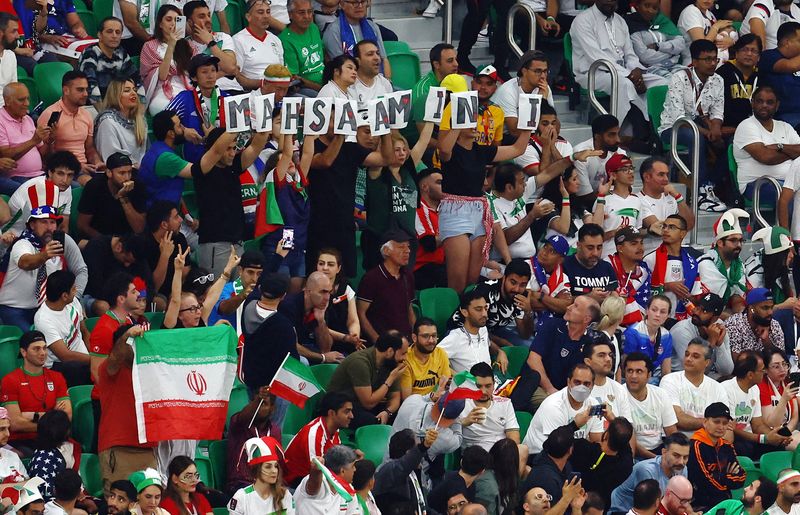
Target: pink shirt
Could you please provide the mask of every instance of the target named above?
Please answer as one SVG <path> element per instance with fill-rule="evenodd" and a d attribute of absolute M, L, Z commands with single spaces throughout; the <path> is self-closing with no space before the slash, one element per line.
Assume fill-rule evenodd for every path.
<path fill-rule="evenodd" d="M 30 116 L 26 115 L 20 120 L 13 118 L 8 112 L 5 107 L 0 110 L 0 147 L 4 147 L 15 146 L 29 141 L 33 136 L 36 129 L 33 121 Z M 9 176 L 20 177 L 35 177 L 43 174 L 43 167 L 41 155 L 38 148 L 41 144 L 36 147 L 32 148 L 17 160 L 17 165 L 15 169 L 7 173 Z"/>
<path fill-rule="evenodd" d="M 46 127 L 52 113 L 60 111 L 61 115 L 55 131 L 55 142 L 53 146 L 54 151 L 66 150 L 72 152 L 82 165 L 87 162 L 86 151 L 86 141 L 93 133 L 93 119 L 85 109 L 79 109 L 74 113 L 70 113 L 61 100 L 45 109 L 38 120 L 38 127 Z"/>

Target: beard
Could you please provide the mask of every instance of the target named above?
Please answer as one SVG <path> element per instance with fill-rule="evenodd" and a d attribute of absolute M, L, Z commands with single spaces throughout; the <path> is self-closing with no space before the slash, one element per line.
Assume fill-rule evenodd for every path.
<path fill-rule="evenodd" d="M 181 145 L 185 143 L 187 141 L 184 134 L 176 134 L 174 141 L 175 146 L 176 145 Z"/>
<path fill-rule="evenodd" d="M 753 322 L 757 325 L 763 327 L 768 327 L 771 325 L 772 317 L 763 317 L 753 314 L 752 319 L 753 317 Z"/>
<path fill-rule="evenodd" d="M 710 319 L 706 321 L 703 320 L 699 317 L 695 315 L 691 316 L 692 324 L 696 326 L 697 327 L 708 327 L 710 326 L 712 322 Z"/>
<path fill-rule="evenodd" d="M 18 39 L 14 39 L 14 40 L 10 42 L 6 41 L 3 42 L 3 47 L 4 49 L 12 51 L 18 48 L 19 43 Z"/>

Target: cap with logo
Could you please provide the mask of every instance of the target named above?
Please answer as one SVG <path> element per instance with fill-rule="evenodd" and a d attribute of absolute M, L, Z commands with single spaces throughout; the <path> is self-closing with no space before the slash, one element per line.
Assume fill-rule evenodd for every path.
<path fill-rule="evenodd" d="M 721 297 L 713 293 L 706 293 L 694 302 L 696 305 L 702 308 L 706 311 L 712 313 L 716 316 L 719 316 L 723 311 L 725 307 L 725 302 Z"/>
<path fill-rule="evenodd" d="M 488 64 L 478 69 L 474 76 L 477 78 L 483 76 L 488 77 L 496 81 L 499 80 L 498 70 L 491 64 Z"/>
<path fill-rule="evenodd" d="M 610 157 L 606 163 L 605 167 L 607 175 L 610 179 L 610 174 L 615 172 L 622 168 L 630 166 L 632 167 L 633 163 L 629 157 L 623 154 L 616 153 Z"/>
<path fill-rule="evenodd" d="M 706 407 L 704 414 L 704 418 L 715 418 L 724 417 L 730 419 L 732 419 L 729 408 L 725 403 L 721 402 L 715 402 Z"/>
<path fill-rule="evenodd" d="M 633 228 L 633 227 L 628 226 L 620 229 L 616 232 L 614 239 L 617 245 L 630 241 L 640 241 L 644 239 L 644 234 Z"/>
<path fill-rule="evenodd" d="M 759 288 L 754 288 L 749 291 L 746 296 L 746 304 L 749 306 L 763 302 L 774 301 L 772 293 L 769 289 L 761 287 Z"/>
<path fill-rule="evenodd" d="M 106 160 L 106 165 L 107 169 L 112 170 L 123 167 L 128 166 L 132 166 L 133 162 L 128 154 L 120 152 L 115 152 L 109 156 Z"/>
<path fill-rule="evenodd" d="M 161 477 L 158 471 L 152 468 L 145 468 L 147 469 L 132 473 L 128 478 L 135 487 L 137 492 L 140 492 L 149 486 L 154 485 L 159 486 L 163 491 L 163 486 L 161 481 Z"/>
<path fill-rule="evenodd" d="M 558 235 L 553 235 L 546 239 L 546 243 L 550 245 L 556 253 L 564 257 L 568 255 L 570 247 L 568 242 L 564 236 Z"/>

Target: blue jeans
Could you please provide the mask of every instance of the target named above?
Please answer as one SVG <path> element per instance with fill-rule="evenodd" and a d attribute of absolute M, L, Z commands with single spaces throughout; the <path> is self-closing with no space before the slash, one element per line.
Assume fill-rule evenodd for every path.
<path fill-rule="evenodd" d="M 0 194 L 3 194 L 11 196 L 19 187 L 23 183 L 32 177 L 0 177 Z"/>
<path fill-rule="evenodd" d="M 701 135 L 699 139 L 699 147 L 697 150 L 699 153 L 699 167 L 697 171 L 699 180 L 699 185 L 703 186 L 712 182 L 708 179 L 706 156 L 706 147 L 707 143 L 705 138 Z M 689 150 L 691 155 L 693 144 L 693 132 L 687 127 L 679 127 L 677 140 L 679 145 L 686 146 Z M 662 132 L 660 137 L 663 144 L 671 144 L 672 127 Z M 687 167 L 691 167 L 691 159 L 686 163 Z"/>
<path fill-rule="evenodd" d="M 777 201 L 777 193 L 773 187 L 769 184 L 766 184 L 761 187 L 761 194 L 760 201 L 768 203 L 770 205 L 776 205 Z M 746 199 L 752 200 L 754 194 L 756 181 L 748 183 L 743 194 Z M 790 203 L 790 215 L 794 203 Z M 778 179 L 778 183 L 782 185 L 784 181 Z"/>
<path fill-rule="evenodd" d="M 34 316 L 37 310 L 36 308 L 27 309 L 25 308 L 18 308 L 0 305 L 0 318 L 5 325 L 13 325 L 19 327 L 24 332 L 29 331 L 33 322 Z"/>

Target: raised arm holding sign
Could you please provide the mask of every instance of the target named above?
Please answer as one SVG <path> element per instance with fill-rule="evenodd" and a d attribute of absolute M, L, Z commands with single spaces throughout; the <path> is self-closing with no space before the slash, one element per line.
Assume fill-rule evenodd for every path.
<path fill-rule="evenodd" d="M 447 90 L 445 88 L 437 87 L 430 87 L 425 104 L 425 110 L 424 121 L 427 122 L 440 123 L 442 118 L 442 114 L 444 110 Z"/>
<path fill-rule="evenodd" d="M 520 93 L 519 98 L 518 113 L 517 128 L 520 130 L 529 130 L 533 131 L 537 129 L 541 110 L 541 106 L 543 99 L 542 95 Z"/>
<path fill-rule="evenodd" d="M 462 93 L 451 93 L 451 129 L 465 129 L 477 127 L 478 105 L 478 96 L 477 91 L 470 91 Z"/>

